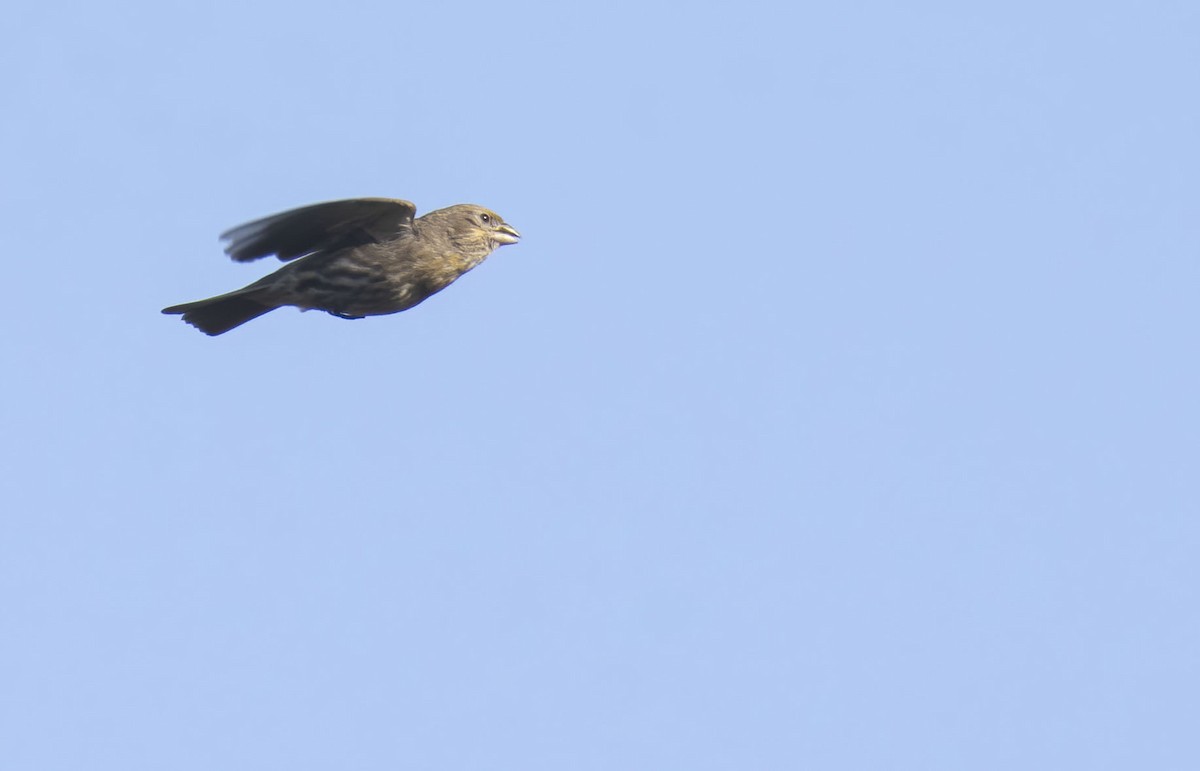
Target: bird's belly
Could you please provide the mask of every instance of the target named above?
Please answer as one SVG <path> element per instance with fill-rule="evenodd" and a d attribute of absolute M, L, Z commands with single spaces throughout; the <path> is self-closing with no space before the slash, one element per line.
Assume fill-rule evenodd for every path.
<path fill-rule="evenodd" d="M 374 285 L 362 287 L 360 291 L 344 299 L 343 307 L 338 308 L 339 312 L 365 316 L 390 314 L 406 310 L 415 306 L 443 287 L 431 287 L 424 282 L 414 281 L 400 283 L 383 281 Z"/>

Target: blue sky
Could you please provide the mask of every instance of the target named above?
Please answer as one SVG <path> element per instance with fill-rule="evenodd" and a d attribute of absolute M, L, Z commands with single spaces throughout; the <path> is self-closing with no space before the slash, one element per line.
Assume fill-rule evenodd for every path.
<path fill-rule="evenodd" d="M 0 767 L 19 769 L 1099 769 L 1199 767 L 1200 684 L 1197 354 L 1200 7 L 1192 3 L 863 3 L 630 4 L 140 3 L 16 6 L 4 25 L 0 195 L 7 238 L 0 539 Z M 406 197 L 424 211 L 466 201 L 493 207 L 525 235 L 443 293 L 404 314 L 352 322 L 286 308 L 212 339 L 158 309 L 243 286 L 275 266 L 229 262 L 215 238 L 225 228 L 293 206 L 352 196 Z"/>

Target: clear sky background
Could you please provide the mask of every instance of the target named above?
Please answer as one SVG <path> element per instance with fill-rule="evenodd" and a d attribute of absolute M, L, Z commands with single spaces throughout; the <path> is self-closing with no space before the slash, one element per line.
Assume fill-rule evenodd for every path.
<path fill-rule="evenodd" d="M 1193 2 L 306 3 L 264 2 L 16 4 L 1 22 L 0 216 L 5 233 L 0 450 L 0 768 L 28 770 L 453 769 L 1200 769 L 1199 291 L 1200 287 L 1200 6 Z M 525 234 L 442 294 L 404 314 L 352 322 L 286 308 L 212 339 L 158 310 L 243 286 L 279 264 L 229 262 L 215 237 L 225 228 L 297 205 L 352 196 L 406 197 L 424 211 L 466 201 L 493 207 Z"/>

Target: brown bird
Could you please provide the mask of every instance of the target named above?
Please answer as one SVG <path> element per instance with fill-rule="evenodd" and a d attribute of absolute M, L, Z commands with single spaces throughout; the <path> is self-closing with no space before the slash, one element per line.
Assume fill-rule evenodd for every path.
<path fill-rule="evenodd" d="M 241 289 L 208 299 L 167 307 L 163 314 L 182 314 L 183 320 L 210 335 L 218 335 L 277 308 L 290 305 L 305 310 L 322 310 L 347 320 L 395 313 L 411 308 L 442 289 L 482 262 L 497 247 L 518 242 L 520 234 L 493 211 L 466 203 L 440 209 L 415 219 L 416 205 L 400 199 L 364 198 L 322 203 L 277 214 L 229 230 L 220 237 L 229 242 L 224 250 L 234 261 L 245 262 L 272 255 L 283 261 L 297 260 Z"/>

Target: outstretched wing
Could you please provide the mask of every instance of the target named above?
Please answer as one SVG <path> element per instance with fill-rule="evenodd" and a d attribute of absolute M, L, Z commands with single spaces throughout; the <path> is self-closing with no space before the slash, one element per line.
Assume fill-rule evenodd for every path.
<path fill-rule="evenodd" d="M 270 255 L 286 261 L 313 253 L 390 240 L 410 229 L 417 209 L 413 203 L 398 199 L 376 198 L 360 198 L 321 203 L 284 212 L 236 227 L 222 234 L 221 239 L 229 242 L 224 250 L 235 261 L 249 261 Z"/>

